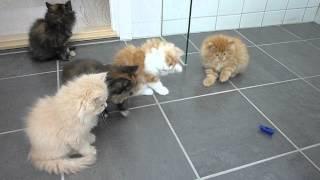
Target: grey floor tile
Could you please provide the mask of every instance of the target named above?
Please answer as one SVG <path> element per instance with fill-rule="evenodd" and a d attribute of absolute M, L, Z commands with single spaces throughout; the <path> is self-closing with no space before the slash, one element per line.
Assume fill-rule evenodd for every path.
<path fill-rule="evenodd" d="M 90 168 L 76 175 L 66 177 L 67 180 L 86 180 L 90 179 L 101 180 L 152 180 L 175 180 L 179 179 L 188 180 L 195 179 L 193 172 L 186 160 L 174 137 L 161 114 L 157 106 L 140 109 L 132 110 L 130 116 L 125 119 L 118 116 L 112 117 L 108 123 L 104 126 L 100 126 L 96 129 L 97 139 L 97 151 L 98 155 L 96 164 Z"/>
<path fill-rule="evenodd" d="M 39 171 L 34 168 L 31 163 L 27 158 L 29 151 L 29 146 L 28 141 L 23 132 L 17 132 L 9 134 L 1 135 L 0 136 L 1 147 L 0 160 L 0 169 L 1 175 L 0 179 L 3 180 L 60 180 L 60 176 L 50 175 L 48 173 Z"/>
<path fill-rule="evenodd" d="M 256 44 L 264 44 L 280 42 L 284 42 L 293 40 L 297 40 L 298 38 L 289 33 L 277 26 L 269 26 L 267 27 L 258 28 L 254 28 L 240 29 L 239 32 L 241 33 L 245 36 L 251 41 Z"/>
<path fill-rule="evenodd" d="M 222 31 L 207 32 L 195 33 L 190 33 L 190 39 L 200 50 L 202 42 L 206 37 L 207 37 L 211 35 L 222 34 L 223 34 L 240 38 L 246 45 L 250 46 L 253 44 L 248 41 L 240 36 L 239 34 L 232 30 L 226 30 Z"/>
<path fill-rule="evenodd" d="M 245 87 L 255 85 L 280 81 L 297 78 L 297 77 L 277 62 L 272 59 L 257 48 L 253 47 L 252 47 L 247 50 L 249 50 L 250 58 L 250 62 L 248 67 L 246 71 L 232 79 L 231 79 L 234 84 L 238 87 Z"/>
<path fill-rule="evenodd" d="M 0 132 L 23 128 L 23 119 L 29 109 L 35 102 L 37 98 L 42 97 L 46 95 L 55 93 L 57 89 L 57 78 L 56 73 L 51 73 L 49 74 L 40 75 L 4 80 L 0 81 L 1 85 L 0 92 L 0 101 L 2 104 L 0 107 L 1 120 L 0 123 Z"/>
<path fill-rule="evenodd" d="M 121 41 L 116 41 L 114 42 L 109 42 L 101 44 L 86 45 L 82 46 L 76 47 L 76 53 L 77 53 L 73 60 L 80 59 L 94 59 L 102 62 L 105 64 L 112 63 L 113 61 L 113 59 L 117 52 L 124 47 L 125 47 L 125 43 Z M 60 67 L 64 65 L 64 64 L 68 62 L 61 62 L 60 65 Z"/>
<path fill-rule="evenodd" d="M 316 48 L 309 44 L 305 42 L 295 42 L 291 43 L 279 44 L 274 45 L 262 46 L 262 50 L 263 49 L 269 54 L 282 63 L 295 72 L 302 76 L 306 76 L 319 75 L 320 73 L 320 69 L 318 68 L 320 65 L 319 56 L 320 58 L 320 51 Z"/>
<path fill-rule="evenodd" d="M 228 82 L 224 83 L 217 82 L 213 87 L 209 87 L 207 88 L 202 85 L 202 82 L 205 76 L 204 71 L 201 65 L 201 58 L 199 54 L 188 54 L 188 66 L 185 67 L 182 73 L 175 74 L 171 74 L 167 76 L 161 77 L 162 82 L 170 91 L 168 95 L 162 96 L 157 94 L 157 98 L 161 101 L 165 101 L 193 96 L 201 95 L 225 90 L 234 89 Z"/>
<path fill-rule="evenodd" d="M 278 132 L 271 138 L 266 135 L 259 132 L 258 128 L 259 124 L 270 125 L 238 92 L 231 92 L 222 94 L 166 104 L 162 105 L 177 134 L 180 138 L 185 148 L 201 177 L 215 173 L 248 163 L 292 150 L 293 148 Z"/>
<path fill-rule="evenodd" d="M 4 78 L 6 77 L 23 75 L 51 71 L 55 71 L 56 69 L 56 61 L 39 62 L 31 60 L 28 53 L 17 53 L 19 54 L 1 55 L 0 56 L 0 78 Z"/>
<path fill-rule="evenodd" d="M 306 83 L 300 80 L 298 81 L 294 81 L 281 84 L 273 85 L 251 89 L 242 90 L 254 104 L 269 118 L 299 147 L 303 147 L 320 142 L 319 130 L 320 128 L 320 93 Z"/>
<path fill-rule="evenodd" d="M 305 150 L 304 152 L 316 165 L 320 167 L 320 146 L 315 147 L 310 149 Z"/>
<path fill-rule="evenodd" d="M 186 53 L 185 51 L 186 47 L 186 42 L 187 42 L 186 38 L 182 35 L 172 35 L 168 36 L 164 36 L 163 38 L 170 42 L 174 43 L 176 46 L 180 48 Z M 188 46 L 188 53 L 197 52 L 199 51 L 190 43 Z"/>
<path fill-rule="evenodd" d="M 315 77 L 306 79 L 306 80 L 316 87 L 320 89 L 320 77 L 318 76 L 319 77 Z"/>
<path fill-rule="evenodd" d="M 298 180 L 316 180 L 320 179 L 320 173 L 301 155 L 297 153 L 283 157 L 250 167 L 221 176 L 214 178 L 209 179 L 212 180 L 231 180 L 235 179 L 240 180 Z"/>
<path fill-rule="evenodd" d="M 307 41 L 307 42 L 311 43 L 315 46 L 319 48 L 320 48 L 320 39 L 314 39 L 316 40 L 311 40 Z"/>
<path fill-rule="evenodd" d="M 312 38 L 316 38 L 320 37 L 320 25 L 319 25 L 314 22 L 310 22 L 310 23 L 290 24 L 286 25 L 282 25 L 282 27 L 304 39 Z"/>

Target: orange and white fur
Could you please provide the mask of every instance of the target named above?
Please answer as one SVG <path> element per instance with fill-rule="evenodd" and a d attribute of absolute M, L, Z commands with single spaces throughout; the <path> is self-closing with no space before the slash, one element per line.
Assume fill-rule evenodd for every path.
<path fill-rule="evenodd" d="M 141 47 L 137 47 L 132 45 L 120 50 L 117 54 L 115 58 L 114 64 L 119 65 L 138 65 L 137 77 L 139 85 L 136 95 L 153 95 L 153 90 L 162 95 L 167 95 L 169 92 L 168 88 L 164 86 L 160 80 L 160 76 L 168 75 L 169 73 L 182 72 L 183 70 L 181 63 L 181 56 L 183 55 L 183 51 L 177 47 L 172 43 L 160 40 L 161 39 L 149 39 Z"/>
<path fill-rule="evenodd" d="M 203 85 L 207 87 L 212 86 L 216 81 L 219 77 L 220 82 L 224 82 L 235 76 L 239 73 L 244 72 L 249 62 L 249 57 L 246 45 L 239 39 L 234 37 L 223 35 L 215 35 L 207 37 L 203 42 L 201 48 L 202 64 L 205 70 L 206 77 L 203 81 Z"/>
<path fill-rule="evenodd" d="M 63 173 L 67 174 L 77 172 L 86 167 L 94 163 L 96 159 L 96 148 L 90 144 L 95 143 L 95 136 L 90 131 L 97 123 L 97 115 L 101 113 L 105 108 L 108 94 L 108 90 L 105 81 L 106 77 L 106 73 L 83 75 L 69 82 L 60 88 L 58 92 L 53 96 L 49 96 L 39 99 L 28 115 L 26 120 L 26 133 L 30 141 L 31 147 L 29 157 L 34 166 L 40 170 L 44 170 L 50 173 L 60 174 Z M 78 158 L 70 158 L 69 155 L 76 153 L 83 155 Z"/>

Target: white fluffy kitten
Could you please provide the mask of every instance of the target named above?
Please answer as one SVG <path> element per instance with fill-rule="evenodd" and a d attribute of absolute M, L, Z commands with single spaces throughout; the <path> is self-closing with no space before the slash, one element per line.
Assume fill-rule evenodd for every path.
<path fill-rule="evenodd" d="M 29 157 L 35 167 L 48 172 L 58 174 L 64 173 L 68 174 L 77 172 L 86 167 L 94 163 L 96 158 L 96 151 L 95 147 L 91 145 L 95 140 L 95 136 L 89 132 L 97 123 L 97 115 L 101 113 L 106 107 L 105 103 L 108 95 L 108 91 L 105 81 L 106 77 L 106 73 L 99 74 L 83 75 L 61 87 L 55 96 L 48 96 L 40 99 L 35 105 L 27 116 L 26 131 L 28 137 L 30 141 L 31 147 Z M 69 155 L 75 152 L 81 153 L 82 157 L 76 158 L 70 158 Z"/>

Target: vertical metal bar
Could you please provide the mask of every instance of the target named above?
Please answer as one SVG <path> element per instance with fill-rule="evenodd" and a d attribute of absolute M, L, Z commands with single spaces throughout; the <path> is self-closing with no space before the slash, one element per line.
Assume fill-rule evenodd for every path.
<path fill-rule="evenodd" d="M 190 0 L 189 16 L 188 23 L 187 38 L 185 53 L 185 64 L 187 64 L 188 53 L 189 41 L 190 28 L 191 22 L 192 7 L 192 1 L 194 0 Z"/>

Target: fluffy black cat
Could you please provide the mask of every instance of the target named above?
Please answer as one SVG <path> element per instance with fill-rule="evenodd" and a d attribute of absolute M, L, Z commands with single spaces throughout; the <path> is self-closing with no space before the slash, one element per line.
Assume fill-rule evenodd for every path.
<path fill-rule="evenodd" d="M 43 61 L 56 59 L 63 60 L 70 60 L 71 56 L 75 55 L 74 51 L 69 49 L 67 45 L 68 40 L 72 35 L 72 29 L 75 23 L 75 12 L 72 10 L 71 1 L 66 2 L 68 3 L 62 4 L 51 4 L 46 1 L 47 11 L 44 19 L 38 19 L 32 26 L 29 33 L 29 44 L 32 57 L 35 60 Z"/>
<path fill-rule="evenodd" d="M 137 87 L 137 83 L 136 79 L 135 74 L 139 66 L 119 66 L 113 65 L 107 64 L 109 65 L 104 65 L 100 62 L 95 60 L 91 60 L 85 59 L 87 60 L 76 60 L 67 64 L 63 68 L 62 79 L 62 83 L 65 83 L 70 80 L 82 74 L 98 73 L 103 72 L 108 72 L 107 78 L 107 82 L 109 91 L 109 97 L 107 101 L 109 103 L 116 105 L 122 115 L 126 117 L 129 112 L 126 106 L 127 100 L 131 96 L 135 93 Z M 103 113 L 103 116 L 107 116 L 109 111 L 110 106 L 108 106 Z"/>

